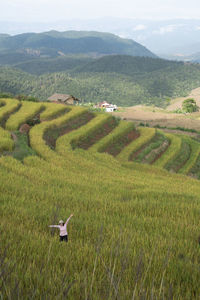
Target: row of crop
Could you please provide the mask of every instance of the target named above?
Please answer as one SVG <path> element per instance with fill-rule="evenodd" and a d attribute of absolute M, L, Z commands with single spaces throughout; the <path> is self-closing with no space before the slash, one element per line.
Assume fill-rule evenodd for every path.
<path fill-rule="evenodd" d="M 191 154 L 191 149 L 190 145 L 187 140 L 184 136 L 180 136 L 181 138 L 181 147 L 179 153 L 170 161 L 169 161 L 165 167 L 168 171 L 174 172 L 178 173 L 178 172 L 186 163 L 189 159 Z"/>
<path fill-rule="evenodd" d="M 6 129 L 11 130 L 17 130 L 20 126 L 22 124 L 26 122 L 32 118 L 37 114 L 43 109 L 45 108 L 43 104 L 42 103 L 26 102 L 24 101 L 19 111 L 13 115 L 7 120 L 6 125 Z"/>
<path fill-rule="evenodd" d="M 55 169 L 60 163 L 60 157 L 57 156 L 57 163 L 55 165 Z M 48 176 L 49 176 L 52 170 L 51 171 L 52 166 L 49 165 L 49 173 L 46 172 L 46 178 L 48 174 Z M 76 155 L 78 159 L 76 160 L 77 164 L 77 168 L 80 167 L 79 163 L 77 162 L 79 162 L 78 158 L 79 160 L 79 155 Z M 39 157 L 38 160 L 39 164 L 37 165 L 39 169 L 42 168 L 42 163 L 40 163 L 39 161 Z M 74 153 L 71 151 L 69 152 L 71 152 L 68 158 L 70 160 L 71 160 L 71 156 L 70 155 Z M 139 169 L 140 167 L 141 171 L 143 168 L 144 167 L 140 165 Z M 101 162 L 98 162 L 99 166 L 99 170 L 100 170 L 100 166 Z M 84 151 L 84 153 L 88 153 L 89 154 L 89 151 Z M 88 155 L 88 160 L 90 160 L 90 156 Z M 152 172 L 154 171 L 154 168 L 151 168 Z M 36 157 L 37 158 L 32 158 L 32 160 L 34 160 L 38 158 Z M 87 175 L 89 176 L 92 174 L 90 173 Z M 97 160 L 96 162 L 95 166 L 97 164 Z M 63 169 L 65 168 L 63 164 Z M 74 170 L 75 168 L 76 164 L 75 166 L 74 164 Z M 36 178 L 37 176 L 39 174 L 36 174 Z M 113 167 L 111 166 L 113 165 L 109 166 L 109 167 Z M 40 161 L 42 162 L 42 160 Z M 92 158 L 92 155 L 91 156 Z M 82 157 L 81 158 L 82 160 Z M 118 166 L 119 168 L 119 165 Z M 92 178 L 91 179 L 92 181 Z"/>
<path fill-rule="evenodd" d="M 14 99 L 1 99 L 1 103 L 5 104 L 1 107 L 0 108 L 0 123 L 3 123 L 6 118 L 12 113 L 16 111 L 20 106 L 21 105 L 19 101 Z"/>
<path fill-rule="evenodd" d="M 56 182 L 60 188 L 61 181 L 60 176 L 66 185 L 67 179 L 72 176 L 72 165 L 75 172 L 79 173 L 78 169 L 81 168 L 79 162 L 82 158 L 82 153 L 88 153 L 87 159 L 88 163 L 87 168 L 91 172 L 88 172 L 88 182 L 89 180 L 92 187 L 93 176 L 96 172 L 97 168 L 102 173 L 98 175 L 98 181 L 103 180 L 105 181 L 105 176 L 108 176 L 108 174 L 105 175 L 102 168 L 102 163 L 101 159 L 95 160 L 95 164 L 93 164 L 94 170 L 91 170 L 90 165 L 90 161 L 94 157 L 87 151 L 82 151 L 81 156 L 77 153 L 75 153 L 76 159 L 71 165 L 71 158 L 74 152 L 70 151 L 68 154 L 68 159 L 62 159 L 62 157 L 57 156 L 55 161 L 50 163 L 44 161 L 38 157 L 28 157 L 27 161 L 31 161 L 30 166 L 35 165 L 35 172 L 32 173 L 33 178 L 31 178 L 31 183 L 33 180 L 37 183 L 39 175 L 39 179 L 41 175 L 40 183 L 43 179 L 43 181 L 51 181 L 54 186 L 56 186 Z M 107 163 L 103 165 L 106 166 L 111 170 L 114 164 L 115 167 L 114 160 L 112 161 L 107 161 Z M 132 182 L 129 177 L 130 184 L 133 184 L 135 190 L 140 188 L 141 186 L 138 178 L 138 184 Z M 26 178 L 29 178 L 30 167 L 27 170 L 24 169 L 24 165 L 22 165 L 25 173 L 23 174 L 27 174 Z M 70 167 L 66 173 L 66 166 L 69 160 L 70 163 L 71 171 L 70 175 L 69 173 Z M 17 167 L 15 171 L 18 174 L 22 171 Z M 141 172 L 146 173 L 142 171 L 144 166 L 140 165 L 139 167 Z M 80 180 L 82 183 L 87 181 L 86 178 Z M 149 187 L 150 181 L 148 185 L 145 181 L 145 187 Z M 10 167 L 13 168 L 14 163 L 13 165 L 11 161 Z M 135 163 L 133 169 L 133 174 L 135 173 L 134 169 L 136 165 Z M 155 168 L 157 173 L 158 169 L 160 175 L 160 169 Z M 120 164 L 117 164 L 117 168 L 120 168 Z M 16 166 L 20 164 L 15 161 Z M 152 172 L 154 172 L 154 168 L 151 168 Z M 124 171 L 121 173 L 126 176 Z M 52 177 L 52 182 L 50 179 L 49 177 Z M 85 167 L 80 170 L 86 169 Z M 74 181 L 71 177 L 70 180 Z M 120 177 L 118 173 L 119 179 L 120 181 Z M 0 162 L 1 164 L 1 159 Z M 64 176 L 65 173 L 65 178 Z"/>
<path fill-rule="evenodd" d="M 132 122 L 128 122 L 120 121 L 119 125 L 109 134 L 100 140 L 89 149 L 90 151 L 95 152 L 104 152 L 105 149 L 109 147 L 109 145 L 111 145 L 113 144 L 122 137 L 132 131 L 135 130 L 135 126 Z"/>
<path fill-rule="evenodd" d="M 192 168 L 195 164 L 197 160 L 200 153 L 200 143 L 194 140 L 189 137 L 184 137 L 187 141 L 187 142 L 190 146 L 191 151 L 189 160 L 187 160 L 187 161 L 184 165 L 179 171 L 179 173 L 186 174 L 188 174 Z"/>
<path fill-rule="evenodd" d="M 56 143 L 56 149 L 59 153 L 64 154 L 67 149 L 69 150 L 77 148 L 81 143 L 89 141 L 92 135 L 98 130 L 105 124 L 114 119 L 113 118 L 112 116 L 107 114 L 97 114 L 95 118 L 93 119 L 88 123 L 77 130 L 70 133 L 59 138 L 58 139 Z"/>
<path fill-rule="evenodd" d="M 180 137 L 179 136 L 167 133 L 166 136 L 169 140 L 170 141 L 170 145 L 163 155 L 157 160 L 155 161 L 154 166 L 160 167 L 163 168 L 172 160 L 179 154 L 181 147 L 182 141 Z"/>
<path fill-rule="evenodd" d="M 200 152 L 199 154 L 195 162 L 195 163 L 190 170 L 188 174 L 188 175 L 192 176 L 192 177 L 200 180 Z"/>
<path fill-rule="evenodd" d="M 89 122 L 93 117 L 94 119 L 94 114 L 91 112 L 88 111 L 83 114 L 79 115 L 78 117 L 73 119 L 62 125 L 58 127 L 55 127 L 48 129 L 45 133 L 43 137 L 46 142 L 51 148 L 55 149 L 56 144 L 56 140 L 61 136 L 65 134 L 67 134 L 71 131 L 76 130 L 80 127 L 84 125 Z"/>
<path fill-rule="evenodd" d="M 11 138 L 11 136 L 9 132 L 0 127 L 0 152 L 7 151 L 12 151 L 12 150 L 14 146 L 14 142 Z"/>
<path fill-rule="evenodd" d="M 44 122 L 40 124 L 35 126 L 31 129 L 29 133 L 30 139 L 30 144 L 33 149 L 37 152 L 37 154 L 46 159 L 52 160 L 56 155 L 57 154 L 46 145 L 44 140 L 43 137 L 46 131 L 52 128 L 58 127 L 77 117 L 86 112 L 86 109 L 79 107 L 75 107 L 77 108 L 72 108 L 71 111 L 60 117 L 51 121 Z"/>
<path fill-rule="evenodd" d="M 154 137 L 145 147 L 145 148 L 140 151 L 134 156 L 134 160 L 137 162 L 140 162 L 152 164 L 166 149 L 168 147 L 169 143 L 165 135 L 160 131 L 158 129 Z"/>
<path fill-rule="evenodd" d="M 66 105 L 61 104 L 49 103 L 44 103 L 45 110 L 40 114 L 40 120 L 42 121 L 47 120 L 51 120 L 53 118 L 57 117 L 61 114 L 66 112 L 70 110 L 70 108 L 65 106 Z"/>
<path fill-rule="evenodd" d="M 125 162 L 125 161 L 129 161 L 132 154 L 137 151 L 144 145 L 150 142 L 155 135 L 156 133 L 156 129 L 154 128 L 141 128 L 137 129 L 139 130 L 140 137 L 139 137 L 122 150 L 117 157 L 118 160 Z"/>
<path fill-rule="evenodd" d="M 3 98 L 0 98 L 0 108 L 4 106 L 5 106 L 5 102 Z"/>

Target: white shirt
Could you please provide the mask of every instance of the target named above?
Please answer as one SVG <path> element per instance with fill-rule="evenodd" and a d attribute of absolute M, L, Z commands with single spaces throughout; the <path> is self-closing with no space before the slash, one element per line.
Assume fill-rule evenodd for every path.
<path fill-rule="evenodd" d="M 64 226 L 58 225 L 50 225 L 49 227 L 59 228 L 60 230 L 60 236 L 64 236 L 68 235 L 67 230 L 67 225 L 71 217 L 69 217 L 65 223 Z"/>

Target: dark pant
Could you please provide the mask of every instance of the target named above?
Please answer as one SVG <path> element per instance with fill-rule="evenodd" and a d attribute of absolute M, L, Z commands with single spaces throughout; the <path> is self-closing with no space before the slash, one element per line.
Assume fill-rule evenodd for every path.
<path fill-rule="evenodd" d="M 63 241 L 68 242 L 68 235 L 64 235 L 66 236 L 60 236 L 60 242 L 62 242 Z"/>

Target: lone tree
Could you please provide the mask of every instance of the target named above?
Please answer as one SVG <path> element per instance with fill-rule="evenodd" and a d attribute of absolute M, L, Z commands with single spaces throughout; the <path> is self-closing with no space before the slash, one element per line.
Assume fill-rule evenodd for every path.
<path fill-rule="evenodd" d="M 189 98 L 189 99 L 184 100 L 182 106 L 182 110 L 187 113 L 197 112 L 199 109 L 197 105 L 195 100 L 193 98 Z"/>

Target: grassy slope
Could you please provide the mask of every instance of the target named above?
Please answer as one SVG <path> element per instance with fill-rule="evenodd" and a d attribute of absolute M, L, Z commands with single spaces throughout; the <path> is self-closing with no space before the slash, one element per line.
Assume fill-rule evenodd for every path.
<path fill-rule="evenodd" d="M 25 298 L 35 298 L 62 299 L 67 296 L 71 299 L 117 299 L 131 299 L 134 294 L 137 300 L 140 296 L 150 298 L 153 292 L 155 297 L 167 297 L 177 299 L 198 299 L 200 291 L 199 284 L 199 246 L 197 242 L 199 231 L 199 223 L 200 187 L 199 182 L 185 176 L 172 174 L 157 168 L 134 163 L 125 163 L 121 164 L 110 156 L 105 154 L 93 154 L 87 151 L 77 150 L 65 152 L 65 158 L 55 154 L 46 161 L 35 156 L 26 158 L 24 164 L 9 157 L 0 157 L 0 173 L 1 183 L 0 188 L 1 210 L 1 248 L 3 260 L 3 284 L 2 295 L 6 298 L 12 297 Z M 69 244 L 59 244 L 57 235 L 48 228 L 49 224 L 57 222 L 61 218 L 66 219 L 71 212 L 75 214 L 69 225 Z"/>

